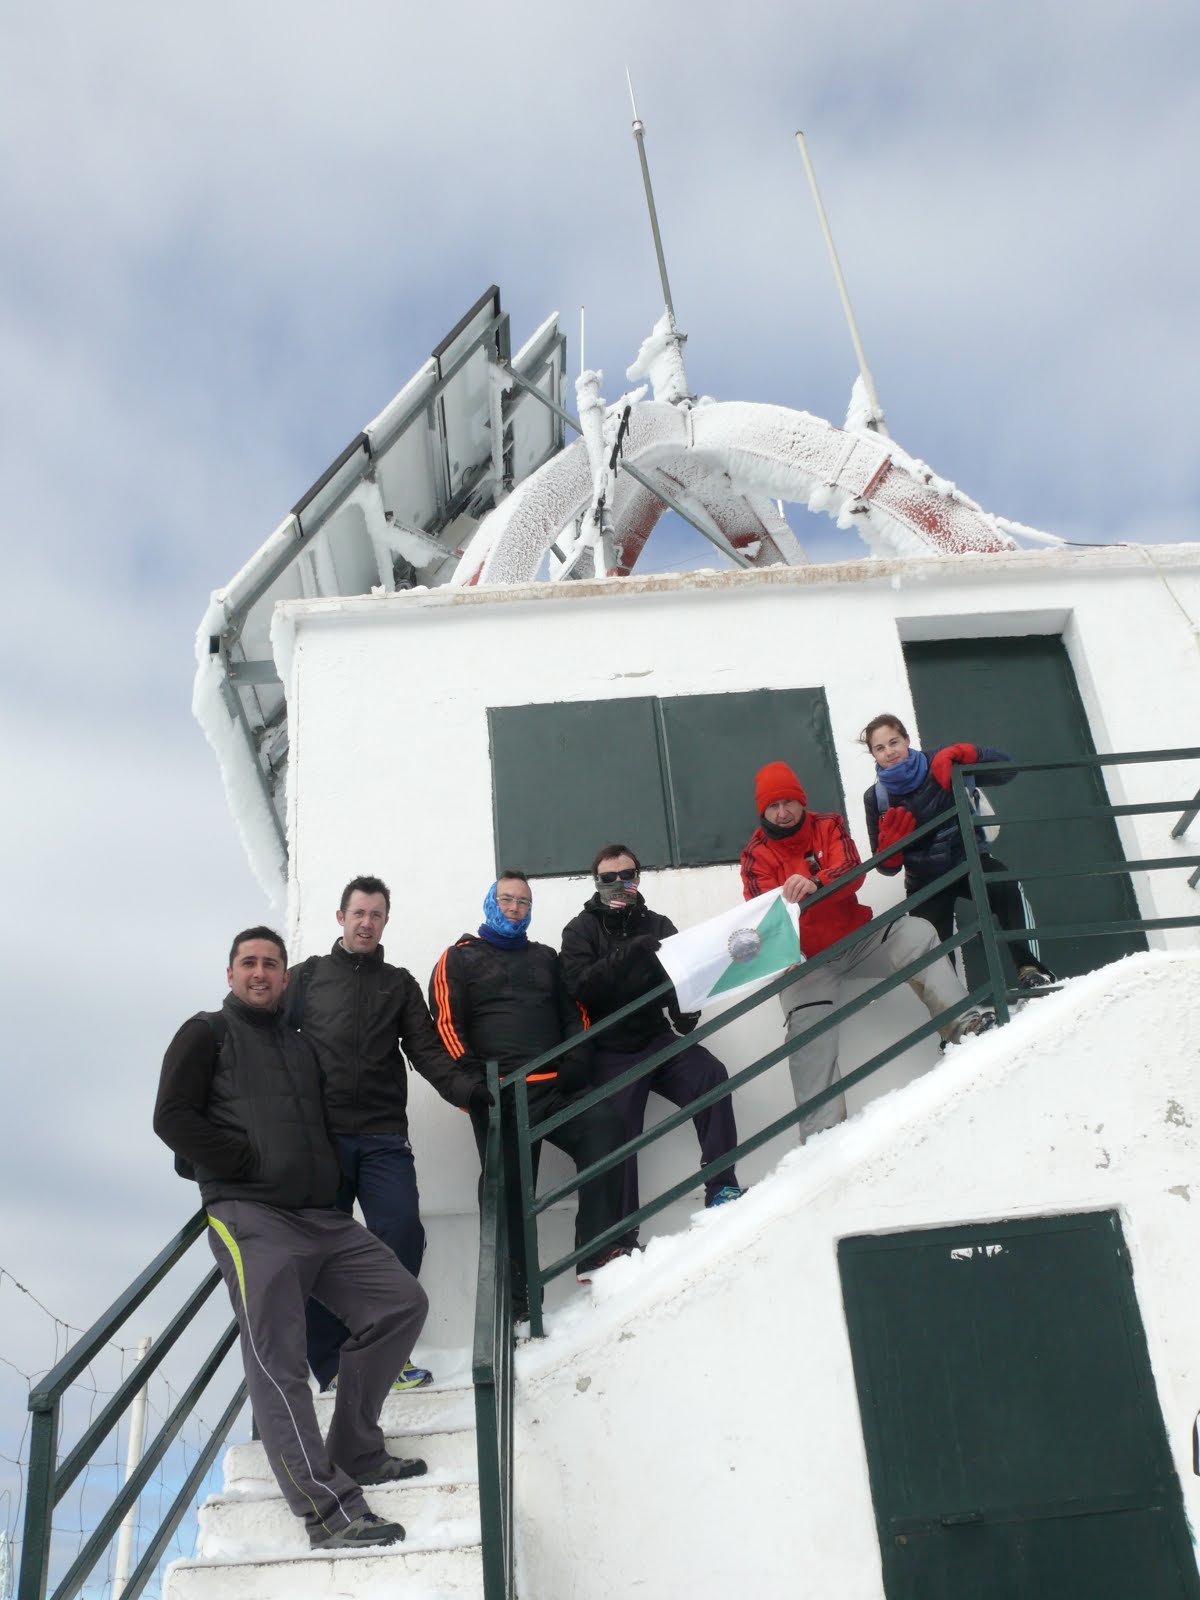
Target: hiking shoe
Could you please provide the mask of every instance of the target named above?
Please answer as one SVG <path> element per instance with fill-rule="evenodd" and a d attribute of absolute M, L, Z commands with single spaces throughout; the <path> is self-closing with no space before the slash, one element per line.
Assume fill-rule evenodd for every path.
<path fill-rule="evenodd" d="M 375 1468 L 358 1474 L 357 1479 L 360 1486 L 365 1487 L 396 1482 L 425 1475 L 427 1469 L 426 1462 L 419 1458 L 404 1458 L 399 1456 L 388 1454 L 383 1462 Z"/>
<path fill-rule="evenodd" d="M 996 1026 L 996 1014 L 991 1008 L 972 1009 L 963 1014 L 953 1025 L 945 1043 L 950 1044 L 957 1044 L 967 1037 L 985 1032 Z"/>
<path fill-rule="evenodd" d="M 425 1386 L 433 1381 L 433 1375 L 430 1370 L 418 1367 L 409 1361 L 405 1365 L 398 1377 L 391 1386 L 392 1392 L 400 1392 Z"/>
<path fill-rule="evenodd" d="M 1019 969 L 1017 977 L 1018 988 L 1027 991 L 1055 985 L 1057 981 L 1056 976 L 1047 969 L 1038 966 L 1026 965 Z"/>
<path fill-rule="evenodd" d="M 705 1202 L 706 1209 L 722 1205 L 740 1198 L 747 1192 L 745 1188 L 737 1185 L 724 1185 L 715 1191 Z"/>
<path fill-rule="evenodd" d="M 404 1539 L 406 1530 L 399 1523 L 387 1520 L 367 1510 L 340 1530 L 331 1532 L 323 1528 L 311 1529 L 309 1536 L 310 1547 L 314 1549 L 351 1549 L 389 1545 Z"/>
<path fill-rule="evenodd" d="M 629 1256 L 633 1254 L 633 1249 L 627 1245 L 616 1245 L 605 1252 L 598 1258 L 589 1263 L 580 1263 L 577 1272 L 577 1284 L 587 1284 L 592 1282 L 594 1274 L 603 1267 L 620 1258 Z"/>

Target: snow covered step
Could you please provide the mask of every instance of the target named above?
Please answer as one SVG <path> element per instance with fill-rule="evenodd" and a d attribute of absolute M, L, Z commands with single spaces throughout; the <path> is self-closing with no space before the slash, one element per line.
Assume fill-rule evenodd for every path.
<path fill-rule="evenodd" d="M 474 1392 L 469 1383 L 432 1384 L 420 1389 L 388 1394 L 379 1419 L 388 1438 L 408 1434 L 421 1434 L 475 1427 Z M 316 1396 L 316 1414 L 323 1432 L 327 1431 L 333 1415 L 334 1395 Z"/>
<path fill-rule="evenodd" d="M 269 1492 L 265 1484 L 252 1490 L 210 1497 L 198 1510 L 199 1552 L 204 1558 L 260 1559 L 308 1551 L 307 1536 L 300 1520 L 293 1514 L 272 1481 Z M 411 1540 L 437 1540 L 443 1524 L 453 1523 L 461 1536 L 464 1526 L 479 1538 L 479 1500 L 477 1483 L 448 1474 L 432 1475 L 395 1484 L 371 1486 L 364 1490 L 369 1507 L 379 1515 L 401 1522 Z"/>
<path fill-rule="evenodd" d="M 432 1475 L 452 1476 L 461 1481 L 470 1481 L 477 1477 L 476 1437 L 473 1428 L 462 1427 L 425 1432 L 413 1432 L 406 1429 L 386 1432 L 386 1443 L 391 1454 L 424 1459 Z M 249 1488 L 264 1484 L 274 1487 L 275 1481 L 260 1442 L 230 1446 L 224 1457 L 224 1487 L 227 1492 Z"/>
<path fill-rule="evenodd" d="M 413 1531 L 402 1545 L 351 1553 L 314 1552 L 265 1560 L 182 1561 L 172 1564 L 165 1581 L 162 1600 L 358 1600 L 379 1600 L 379 1596 L 409 1594 L 458 1600 L 482 1600 L 483 1588 L 478 1525 L 469 1521 L 442 1523 L 436 1537 L 421 1538 Z"/>

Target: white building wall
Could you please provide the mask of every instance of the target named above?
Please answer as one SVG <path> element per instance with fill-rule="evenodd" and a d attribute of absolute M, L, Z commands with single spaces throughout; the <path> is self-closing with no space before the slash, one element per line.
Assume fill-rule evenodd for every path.
<path fill-rule="evenodd" d="M 358 872 L 379 872 L 394 891 L 386 953 L 425 982 L 440 951 L 463 931 L 474 931 L 495 865 L 486 708 L 540 702 L 825 686 L 852 829 L 864 856 L 867 848 L 860 798 L 874 770 L 856 738 L 866 718 L 885 706 L 915 724 L 901 650 L 906 639 L 1062 632 L 1100 751 L 1162 748 L 1200 742 L 1200 653 L 1190 617 L 1200 616 L 1200 561 L 1194 546 L 1156 549 L 1153 565 L 1136 549 L 1056 551 L 587 582 L 288 602 L 277 613 L 273 636 L 290 703 L 290 939 L 296 959 L 329 946 L 338 934 L 334 916 L 343 882 Z M 473 1263 L 476 1156 L 467 1121 L 414 1078 L 411 1117 L 425 1215 L 460 1216 L 458 1226 L 433 1224 L 425 1278 L 435 1305 L 464 1307 Z M 642 888 L 649 903 L 684 927 L 738 900 L 736 866 L 646 873 Z M 844 1029 L 844 1071 L 925 1015 L 907 991 Z M 592 889 L 584 878 L 537 881 L 532 936 L 553 944 Z M 1193 794 L 1200 780 L 1193 764 L 1132 768 L 1108 782 L 1114 801 Z M 782 1066 L 738 1095 L 742 1135 L 763 1127 L 793 1104 Z M 774 1014 L 752 1018 L 711 1042 L 732 1071 L 778 1041 Z M 653 1193 L 695 1167 L 695 1141 L 681 1131 L 666 1149 L 643 1155 L 643 1194 Z M 1127 855 L 1168 856 L 1190 848 L 1169 838 L 1172 817 L 1151 817 L 1122 825 Z M 1190 915 L 1200 904 L 1182 872 L 1156 878 L 1141 900 L 1148 914 Z M 884 1088 L 933 1063 L 937 1053 L 928 1045 L 878 1075 Z M 742 1181 L 758 1181 L 789 1145 L 777 1141 L 742 1166 Z M 874 876 L 862 893 L 876 908 L 894 902 L 899 883 Z M 437 1337 L 464 1337 L 466 1324 L 450 1312 Z M 1196 929 L 1151 938 L 1175 946 L 1198 943 Z M 746 773 L 746 833 L 754 827 L 753 774 Z M 562 1169 L 558 1155 L 547 1151 L 547 1180 Z"/>
<path fill-rule="evenodd" d="M 1017 1017 L 1008 1028 L 962 1045 L 933 1072 L 869 1106 L 862 1117 L 818 1137 L 736 1205 L 701 1214 L 694 1229 L 604 1270 L 586 1305 L 560 1313 L 547 1339 L 517 1351 L 516 1478 L 520 1592 L 534 1600 L 601 1600 L 635 1594 L 678 1600 L 736 1595 L 771 1600 L 802 1596 L 883 1600 L 880 1560 L 837 1258 L 841 1238 L 978 1222 L 982 1244 L 994 1219 L 1116 1209 L 1121 1218 L 1161 1408 L 1190 1523 L 1200 1527 L 1200 1482 L 1191 1471 L 1191 1428 L 1200 1400 L 1195 1259 L 1200 1245 L 1200 1121 L 1195 1042 L 1200 1035 L 1200 957 L 1151 953 L 1085 977 Z"/>

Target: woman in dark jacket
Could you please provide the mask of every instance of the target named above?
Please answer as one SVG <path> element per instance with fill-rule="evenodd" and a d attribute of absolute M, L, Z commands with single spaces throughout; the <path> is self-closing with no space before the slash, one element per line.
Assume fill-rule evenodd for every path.
<path fill-rule="evenodd" d="M 876 761 L 876 783 L 864 792 L 864 804 L 872 855 L 894 843 L 900 847 L 877 870 L 889 876 L 904 868 L 906 893 L 912 894 L 963 861 L 966 854 L 956 818 L 949 818 L 945 825 L 905 848 L 904 841 L 913 831 L 949 808 L 952 765 L 1011 760 L 1006 751 L 964 743 L 939 747 L 927 753 L 911 746 L 905 725 L 892 714 L 882 714 L 867 724 L 860 739 Z M 951 934 L 956 900 L 970 897 L 970 884 L 965 875 L 923 903 L 914 913 L 931 923 L 942 940 Z M 988 884 L 988 903 L 1001 928 L 1011 930 L 1027 926 L 1027 912 L 1018 883 L 1007 881 Z M 1018 986 L 1029 990 L 1054 983 L 1054 974 L 1040 962 L 1030 945 L 1023 939 L 1008 944 L 1017 972 Z M 983 825 L 976 829 L 984 872 L 1007 872 L 1005 864 L 991 852 Z M 965 779 L 969 789 L 1007 783 L 1016 773 L 995 772 Z"/>

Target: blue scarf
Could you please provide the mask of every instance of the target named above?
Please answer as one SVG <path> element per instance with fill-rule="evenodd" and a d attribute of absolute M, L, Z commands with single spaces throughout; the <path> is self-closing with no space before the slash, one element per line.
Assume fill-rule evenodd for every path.
<path fill-rule="evenodd" d="M 876 765 L 877 776 L 891 796 L 909 794 L 919 788 L 927 776 L 929 765 L 927 757 L 918 748 L 910 748 L 909 754 L 903 762 L 886 769 Z"/>
<path fill-rule="evenodd" d="M 531 910 L 518 922 L 509 921 L 496 900 L 496 883 L 492 884 L 483 902 L 484 920 L 478 930 L 479 937 L 489 943 L 502 948 L 518 948 L 528 944 L 526 932 L 531 920 Z"/>

